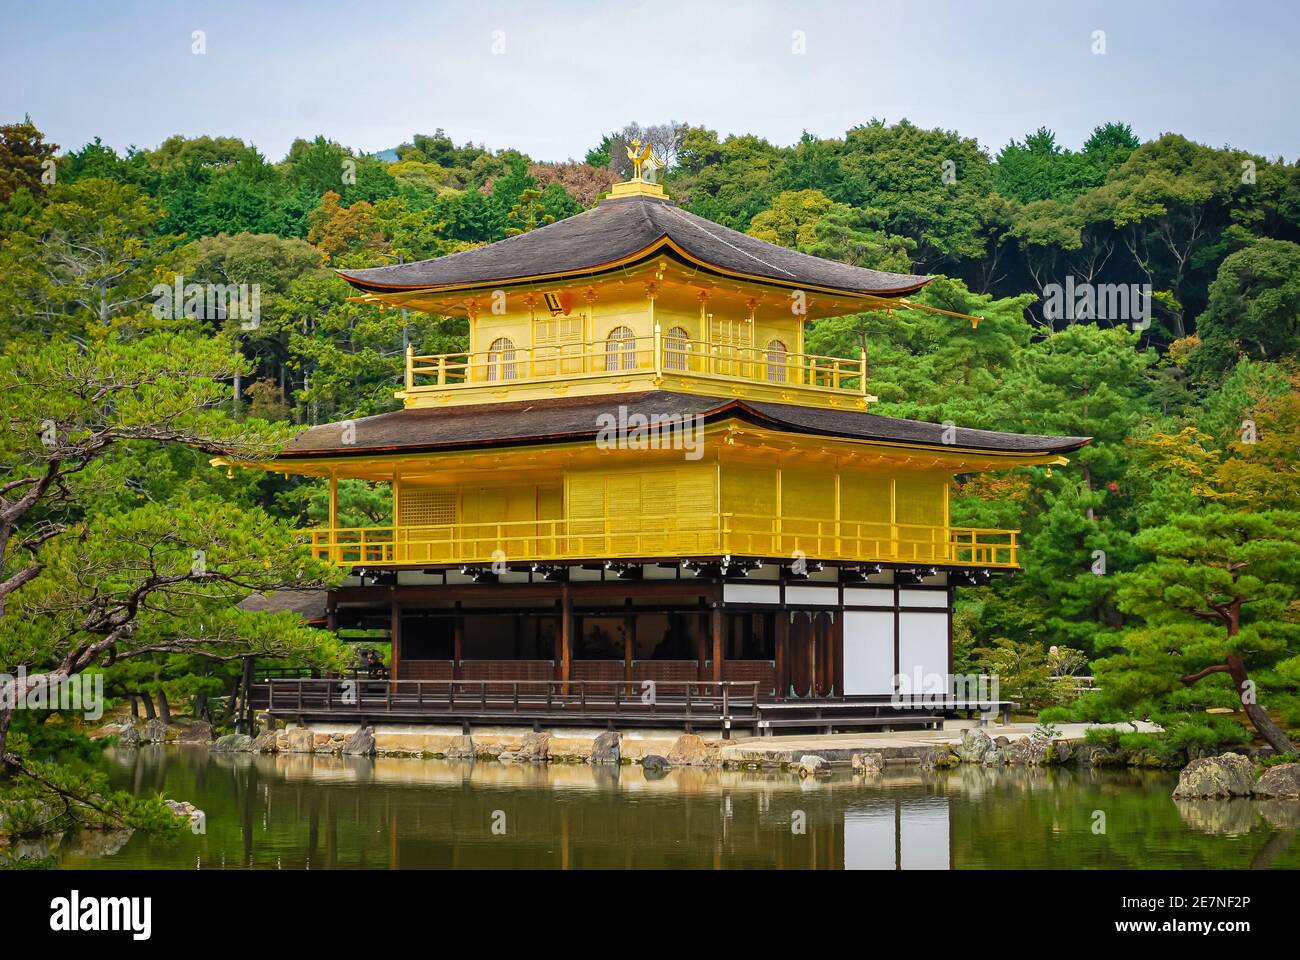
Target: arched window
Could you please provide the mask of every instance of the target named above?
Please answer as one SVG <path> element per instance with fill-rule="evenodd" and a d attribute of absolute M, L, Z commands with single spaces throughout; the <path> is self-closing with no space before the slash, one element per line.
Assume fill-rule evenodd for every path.
<path fill-rule="evenodd" d="M 513 380 L 516 376 L 515 357 L 515 346 L 509 338 L 497 338 L 489 347 L 487 362 L 487 381 Z"/>
<path fill-rule="evenodd" d="M 606 371 L 629 370 L 636 368 L 635 338 L 632 329 L 626 326 L 620 326 L 611 330 L 607 338 L 606 351 Z"/>
<path fill-rule="evenodd" d="M 679 326 L 669 330 L 664 338 L 664 363 L 665 369 L 674 370 L 686 370 L 689 336 L 687 331 Z"/>
<path fill-rule="evenodd" d="M 767 378 L 768 382 L 782 383 L 786 382 L 787 378 L 788 351 L 786 346 L 781 340 L 772 340 L 767 345 L 765 352 L 766 356 Z"/>

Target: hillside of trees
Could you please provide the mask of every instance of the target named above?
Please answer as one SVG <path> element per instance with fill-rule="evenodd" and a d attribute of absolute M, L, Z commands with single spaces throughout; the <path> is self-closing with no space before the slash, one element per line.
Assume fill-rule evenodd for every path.
<path fill-rule="evenodd" d="M 320 663 L 339 662 L 340 650 L 284 621 L 230 618 L 231 599 L 296 578 L 325 584 L 332 577 L 289 546 L 291 529 L 325 518 L 321 484 L 208 466 L 209 451 L 273 447 L 298 426 L 394 410 L 405 344 L 428 353 L 465 349 L 465 321 L 357 305 L 331 268 L 429 259 L 526 231 L 590 208 L 627 170 L 625 145 L 634 135 L 655 145 L 668 193 L 687 210 L 772 242 L 867 267 L 937 275 L 918 301 L 983 318 L 978 328 L 929 311 L 870 312 L 809 325 L 809 351 L 851 358 L 868 349 L 877 413 L 983 428 L 1094 437 L 1068 467 L 957 478 L 953 523 L 1023 530 L 1023 574 L 959 592 L 956 669 L 999 673 L 1003 692 L 1050 718 L 1155 718 L 1169 731 L 1152 749 L 1170 755 L 1263 740 L 1286 752 L 1300 723 L 1300 165 L 1230 147 L 1209 147 L 1172 132 L 1142 143 L 1124 123 L 1103 123 L 1077 151 L 1061 145 L 1046 127 L 995 150 L 957 132 L 872 121 L 830 140 L 806 135 L 792 146 L 675 123 L 613 131 L 579 161 L 541 162 L 515 150 L 459 144 L 441 131 L 413 136 L 389 163 L 320 138 L 298 140 L 278 163 L 236 138 L 199 136 L 120 153 L 100 142 L 57 147 L 30 120 L 0 127 L 0 383 L 8 408 L 0 461 L 0 668 L 107 669 L 113 690 L 190 700 L 229 691 L 236 672 L 229 659 L 247 649 Z M 197 312 L 159 318 L 152 289 L 181 275 L 188 282 L 259 284 L 261 315 L 255 329 Z M 1149 290 L 1149 322 L 1116 317 L 1097 307 L 1048 308 L 1065 282 Z M 220 517 L 228 554 L 265 558 L 265 565 L 218 583 L 184 572 Z M 351 526 L 384 522 L 389 507 L 381 492 L 348 482 L 340 520 Z M 141 575 L 138 560 L 164 541 L 175 552 L 175 575 Z M 1079 698 L 1056 675 L 1092 673 L 1101 692 Z M 77 573 L 89 563 L 120 591 L 98 590 Z M 42 735 L 15 722 L 13 743 L 38 744 Z"/>

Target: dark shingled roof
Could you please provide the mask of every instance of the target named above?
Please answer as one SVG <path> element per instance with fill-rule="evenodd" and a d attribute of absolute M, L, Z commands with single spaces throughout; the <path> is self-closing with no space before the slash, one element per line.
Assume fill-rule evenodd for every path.
<path fill-rule="evenodd" d="M 673 202 L 657 198 L 633 197 L 605 200 L 592 210 L 485 246 L 431 260 L 340 272 L 341 277 L 363 291 L 385 292 L 485 285 L 530 277 L 581 274 L 644 252 L 647 257 L 669 239 L 697 260 L 732 273 L 781 282 L 793 286 L 804 285 L 861 294 L 899 296 L 916 290 L 928 283 L 931 277 L 886 273 L 802 254 L 735 231 L 678 208 Z"/>
<path fill-rule="evenodd" d="M 943 425 L 888 417 L 863 412 L 715 398 L 665 391 L 647 391 L 638 394 L 554 399 L 433 408 L 410 408 L 348 422 L 316 426 L 296 437 L 280 455 L 281 460 L 304 459 L 318 456 L 364 454 L 382 451 L 451 450 L 560 441 L 594 440 L 599 429 L 598 416 L 605 412 L 617 417 L 620 405 L 630 414 L 662 416 L 702 414 L 709 422 L 735 417 L 763 426 L 787 432 L 930 446 L 948 446 L 1002 453 L 1063 453 L 1086 445 L 1091 438 L 1023 435 L 957 427 L 954 439 L 945 445 Z M 342 436 L 346 423 L 355 426 L 355 442 L 344 446 Z"/>

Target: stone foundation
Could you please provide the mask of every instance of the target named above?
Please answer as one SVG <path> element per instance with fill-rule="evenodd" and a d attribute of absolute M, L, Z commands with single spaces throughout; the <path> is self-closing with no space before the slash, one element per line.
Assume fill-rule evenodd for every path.
<path fill-rule="evenodd" d="M 557 728 L 535 731 L 522 727 L 475 727 L 467 737 L 458 725 L 377 724 L 373 725 L 375 753 L 380 756 L 449 758 L 454 759 L 479 758 L 521 762 L 590 763 L 597 740 L 609 731 L 595 728 Z M 649 754 L 669 757 L 673 766 L 722 767 L 721 751 L 726 741 L 666 730 L 630 730 L 618 732 L 618 751 L 623 763 L 636 763 Z M 275 746 L 276 752 L 339 754 L 357 729 L 356 725 L 314 723 L 303 726 L 290 726 L 276 731 Z"/>

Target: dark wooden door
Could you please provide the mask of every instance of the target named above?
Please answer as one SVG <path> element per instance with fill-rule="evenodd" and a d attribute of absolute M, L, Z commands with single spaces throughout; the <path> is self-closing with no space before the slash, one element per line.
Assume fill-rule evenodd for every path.
<path fill-rule="evenodd" d="M 813 621 L 807 612 L 796 612 L 790 625 L 789 640 L 789 669 L 790 687 L 795 696 L 806 697 L 812 692 L 813 680 Z M 782 691 L 788 695 L 791 691 Z"/>
<path fill-rule="evenodd" d="M 814 657 L 813 686 L 817 697 L 826 697 L 830 695 L 834 682 L 832 643 L 832 622 L 830 614 L 822 611 L 813 616 L 813 645 Z"/>

